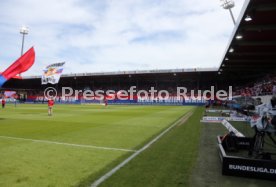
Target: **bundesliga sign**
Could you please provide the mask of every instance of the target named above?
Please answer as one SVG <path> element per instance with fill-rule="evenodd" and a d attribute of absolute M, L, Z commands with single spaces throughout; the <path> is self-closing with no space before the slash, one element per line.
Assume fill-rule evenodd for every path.
<path fill-rule="evenodd" d="M 63 71 L 63 67 L 65 63 L 66 62 L 63 62 L 59 63 L 55 63 L 48 66 L 43 70 L 43 73 L 41 81 L 42 81 L 42 85 L 45 84 L 49 83 L 52 84 L 57 84 L 59 81 L 61 75 Z"/>

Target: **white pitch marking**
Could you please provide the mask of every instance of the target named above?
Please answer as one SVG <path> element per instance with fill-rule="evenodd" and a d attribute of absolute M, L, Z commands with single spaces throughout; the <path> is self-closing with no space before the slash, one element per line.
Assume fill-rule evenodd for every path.
<path fill-rule="evenodd" d="M 100 185 L 103 182 L 111 176 L 121 168 L 126 165 L 126 164 L 137 156 L 142 152 L 148 148 L 154 143 L 158 140 L 165 134 L 168 132 L 177 125 L 185 118 L 186 120 L 194 113 L 190 112 L 187 114 L 186 114 L 170 126 L 162 132 L 156 137 L 140 149 L 134 153 L 129 157 L 118 165 L 108 172 L 102 176 L 94 182 L 92 183 L 90 187 L 96 187 Z"/>
<path fill-rule="evenodd" d="M 99 149 L 108 150 L 119 151 L 132 152 L 136 152 L 136 150 L 127 149 L 119 148 L 104 147 L 98 146 L 89 145 L 75 144 L 60 142 L 46 140 L 42 140 L 32 139 L 16 137 L 4 136 L 0 136 L 0 138 L 10 139 L 19 140 L 29 141 L 43 143 L 53 144 L 62 145 L 78 147 L 88 148 L 95 149 Z"/>

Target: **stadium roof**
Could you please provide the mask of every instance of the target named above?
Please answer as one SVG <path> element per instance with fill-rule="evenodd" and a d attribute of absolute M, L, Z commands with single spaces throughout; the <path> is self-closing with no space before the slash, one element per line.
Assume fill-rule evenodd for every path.
<path fill-rule="evenodd" d="M 276 67 L 276 0 L 246 0 L 243 7 L 240 15 L 237 21 L 228 45 L 224 54 L 218 73 L 228 77 L 237 75 L 240 77 L 245 75 L 252 76 L 274 72 Z"/>
<path fill-rule="evenodd" d="M 82 73 L 63 74 L 62 77 L 75 77 L 92 76 L 101 76 L 120 75 L 126 75 L 145 74 L 156 74 L 181 73 L 203 72 L 217 72 L 218 69 L 216 68 L 190 68 L 186 69 L 173 69 L 155 70 L 148 70 L 130 71 L 120 71 L 108 72 Z M 23 79 L 28 79 L 41 78 L 41 76 L 23 76 Z"/>

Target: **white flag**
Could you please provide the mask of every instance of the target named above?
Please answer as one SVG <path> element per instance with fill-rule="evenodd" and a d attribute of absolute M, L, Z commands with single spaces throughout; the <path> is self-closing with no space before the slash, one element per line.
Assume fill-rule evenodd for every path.
<path fill-rule="evenodd" d="M 60 63 L 55 63 L 48 66 L 43 70 L 43 73 L 41 81 L 42 81 L 42 84 L 48 84 L 46 83 L 56 84 L 58 83 L 61 75 L 63 71 L 63 66 L 65 63 L 66 62 L 62 62 Z"/>

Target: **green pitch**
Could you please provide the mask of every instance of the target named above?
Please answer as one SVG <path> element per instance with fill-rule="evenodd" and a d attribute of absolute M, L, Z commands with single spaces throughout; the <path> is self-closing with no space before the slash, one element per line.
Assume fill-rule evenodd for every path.
<path fill-rule="evenodd" d="M 77 186 L 88 180 L 96 179 L 117 164 L 137 150 L 154 137 L 186 113 L 192 109 L 192 107 L 175 106 L 110 106 L 106 107 L 98 105 L 56 105 L 54 108 L 54 116 L 47 116 L 47 105 L 31 105 L 23 104 L 16 107 L 9 105 L 4 109 L 0 109 L 0 187 L 21 186 L 60 186 Z"/>

